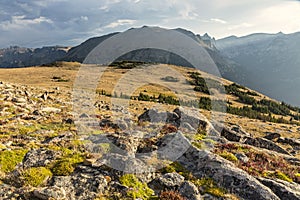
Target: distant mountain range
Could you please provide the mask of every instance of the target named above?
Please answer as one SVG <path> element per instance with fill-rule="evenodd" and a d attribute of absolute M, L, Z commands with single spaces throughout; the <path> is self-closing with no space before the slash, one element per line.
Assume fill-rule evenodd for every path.
<path fill-rule="evenodd" d="M 54 62 L 64 57 L 67 53 L 70 48 L 68 47 L 55 46 L 51 47 L 35 48 L 37 49 L 30 48 L 26 48 L 15 46 L 13 46 L 8 48 L 2 49 L 0 49 L 0 67 L 3 68 L 15 68 L 20 67 L 35 66 L 44 64 Z"/>
<path fill-rule="evenodd" d="M 243 37 L 230 37 L 219 40 L 216 42 L 216 46 L 219 51 L 228 58 L 239 64 L 241 72 L 247 75 L 242 84 L 253 89 L 261 92 L 275 99 L 282 100 L 295 105 L 300 105 L 300 96 L 299 92 L 300 84 L 300 33 L 288 34 L 280 33 L 276 34 L 254 34 Z"/>
<path fill-rule="evenodd" d="M 190 31 L 178 28 L 180 29 L 174 29 L 194 39 L 200 45 L 205 48 L 218 67 L 222 76 L 225 78 L 244 85 L 263 93 L 273 98 L 287 102 L 296 105 L 300 105 L 300 95 L 296 92 L 300 85 L 300 33 L 289 34 L 287 35 L 282 33 L 274 34 L 254 34 L 243 37 L 239 37 L 233 36 L 218 40 L 216 40 L 207 34 L 201 36 Z M 0 67 L 2 68 L 34 66 L 46 64 L 57 61 L 70 61 L 83 62 L 87 55 L 97 46 L 102 42 L 119 33 L 113 33 L 99 37 L 91 38 L 79 45 L 71 48 L 58 46 L 52 47 L 45 47 L 36 49 L 16 47 L 12 47 L 5 49 L 0 49 Z M 155 49 L 142 49 L 127 53 L 117 60 L 128 60 L 149 62 L 173 64 L 183 66 L 192 67 L 190 63 L 178 55 L 163 50 Z M 143 27 L 139 29 L 147 29 L 151 30 L 152 27 Z"/>

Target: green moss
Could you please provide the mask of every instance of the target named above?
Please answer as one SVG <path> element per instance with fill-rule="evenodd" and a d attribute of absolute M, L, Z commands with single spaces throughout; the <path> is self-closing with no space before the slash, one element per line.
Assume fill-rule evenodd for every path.
<path fill-rule="evenodd" d="M 24 171 L 22 175 L 23 180 L 24 178 L 25 185 L 28 185 L 36 187 L 40 185 L 44 182 L 50 177 L 52 176 L 52 175 L 51 171 L 44 167 L 39 167 L 35 168 L 30 168 Z"/>
<path fill-rule="evenodd" d="M 293 182 L 294 181 L 285 174 L 279 171 L 276 171 L 275 174 L 275 176 L 279 179 L 289 182 Z"/>
<path fill-rule="evenodd" d="M 204 178 L 200 179 L 192 180 L 193 183 L 198 187 L 202 188 L 203 194 L 207 193 L 217 197 L 224 197 L 226 193 L 227 192 L 223 189 L 218 187 L 217 185 L 212 179 L 208 178 Z"/>
<path fill-rule="evenodd" d="M 205 149 L 206 147 L 204 143 L 202 142 L 192 142 L 192 145 L 197 148 L 200 149 Z"/>
<path fill-rule="evenodd" d="M 232 162 L 237 162 L 238 161 L 237 157 L 233 154 L 229 152 L 224 151 L 219 154 L 219 155 L 227 160 L 231 161 Z"/>
<path fill-rule="evenodd" d="M 146 183 L 143 183 L 138 180 L 135 175 L 131 174 L 126 174 L 119 178 L 121 184 L 130 188 L 127 192 L 127 195 L 132 198 L 135 199 L 137 198 L 148 199 L 154 194 L 154 191 L 148 187 Z"/>
<path fill-rule="evenodd" d="M 55 163 L 54 167 L 52 169 L 53 174 L 57 176 L 67 176 L 73 173 L 74 169 L 75 169 L 72 163 L 71 163 L 66 160 L 61 160 L 63 161 L 57 161 L 59 162 Z"/>
<path fill-rule="evenodd" d="M 59 176 L 67 176 L 73 173 L 77 164 L 82 163 L 84 159 L 82 154 L 76 153 L 72 155 L 68 155 L 62 158 L 61 159 L 54 163 L 52 167 L 50 167 L 54 175 Z"/>
<path fill-rule="evenodd" d="M 30 126 L 23 126 L 18 128 L 19 134 L 23 135 L 34 132 L 35 131 L 38 129 L 36 126 L 32 125 Z"/>
<path fill-rule="evenodd" d="M 52 122 L 50 123 L 36 124 L 28 126 L 21 126 L 17 128 L 19 134 L 28 134 L 33 133 L 39 130 L 53 130 L 55 133 L 63 131 L 69 131 L 72 127 L 74 125 L 69 124 L 59 123 Z"/>
<path fill-rule="evenodd" d="M 193 137 L 194 140 L 196 141 L 200 141 L 204 139 L 205 139 L 206 136 L 202 134 L 195 134 Z"/>
<path fill-rule="evenodd" d="M 6 146 L 0 143 L 0 150 L 3 149 L 7 148 L 6 147 Z"/>
<path fill-rule="evenodd" d="M 174 162 L 169 165 L 161 169 L 160 170 L 161 173 L 169 173 L 176 172 L 181 175 L 185 177 L 185 178 L 189 180 L 193 178 L 192 175 L 193 174 L 189 171 L 183 166 L 179 163 L 178 162 Z"/>
<path fill-rule="evenodd" d="M 27 150 L 6 150 L 4 151 L 0 151 L 0 170 L 6 173 L 12 171 L 15 167 L 16 165 L 22 161 L 24 157 L 27 152 Z"/>

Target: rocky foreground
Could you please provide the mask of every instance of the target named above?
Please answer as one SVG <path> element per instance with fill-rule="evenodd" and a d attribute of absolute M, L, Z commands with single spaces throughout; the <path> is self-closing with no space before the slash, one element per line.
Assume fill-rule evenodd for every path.
<path fill-rule="evenodd" d="M 182 199 L 190 200 L 207 199 L 238 199 L 275 200 L 279 199 L 288 200 L 300 199 L 300 160 L 293 156 L 300 151 L 300 141 L 293 138 L 283 138 L 277 133 L 271 133 L 262 138 L 255 138 L 237 125 L 228 128 L 218 124 L 213 125 L 196 110 L 185 108 L 178 108 L 173 111 L 162 112 L 152 109 L 147 110 L 132 122 L 124 118 L 115 119 L 106 113 L 113 110 L 121 115 L 128 113 L 125 108 L 120 107 L 116 109 L 111 105 L 103 101 L 94 102 L 97 110 L 98 128 L 82 137 L 75 125 L 72 111 L 71 94 L 56 88 L 51 91 L 19 85 L 0 83 L 0 199 L 39 199 L 43 200 L 58 199 L 80 199 L 84 200 L 93 199 Z M 90 118 L 87 114 L 81 113 L 80 118 Z"/>

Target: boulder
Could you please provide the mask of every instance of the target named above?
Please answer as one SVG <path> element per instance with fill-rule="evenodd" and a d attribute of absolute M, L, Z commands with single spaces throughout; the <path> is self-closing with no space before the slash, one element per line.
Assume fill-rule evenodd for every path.
<path fill-rule="evenodd" d="M 60 156 L 59 152 L 50 150 L 43 149 L 40 149 L 36 150 L 32 150 L 27 153 L 24 158 L 22 162 L 23 168 L 38 167 L 44 167 Z"/>
<path fill-rule="evenodd" d="M 127 152 L 120 150 L 119 151 L 121 152 L 117 153 L 108 153 L 106 154 L 101 158 L 96 161 L 96 163 L 101 163 L 106 165 L 107 166 L 116 170 L 122 171 L 126 173 L 132 173 L 136 174 L 145 173 L 151 172 L 156 170 L 150 166 L 149 167 L 149 163 L 145 162 L 141 159 L 138 158 L 133 155 L 127 155 Z M 150 160 L 151 157 L 147 158 L 143 158 L 146 160 Z"/>
<path fill-rule="evenodd" d="M 208 151 L 200 150 L 192 146 L 183 156 L 178 159 L 178 162 L 195 175 L 198 178 L 208 177 L 213 179 L 220 187 L 225 188 L 229 192 L 234 194 L 245 200 L 279 200 L 280 198 L 273 193 L 270 189 L 262 184 L 256 179 L 244 171 L 238 168 L 232 163 Z"/>
<path fill-rule="evenodd" d="M 216 136 L 220 136 L 220 134 L 214 127 L 207 119 L 205 116 L 200 113 L 199 109 L 188 108 L 178 107 L 180 108 L 176 108 L 173 112 L 159 112 L 159 111 L 155 109 L 151 109 L 147 110 L 142 114 L 138 117 L 139 122 L 146 122 L 144 121 L 155 123 L 164 123 L 171 124 L 177 127 L 178 128 L 189 129 L 187 130 L 195 132 L 199 129 L 204 130 L 209 134 L 207 135 Z"/>
<path fill-rule="evenodd" d="M 149 187 L 153 189 L 154 191 L 159 192 L 157 191 L 172 190 L 177 190 L 181 185 L 184 181 L 184 177 L 179 174 L 175 172 L 171 173 L 168 173 L 162 176 L 155 179 L 149 183 Z"/>
<path fill-rule="evenodd" d="M 251 145 L 257 147 L 266 149 L 278 152 L 279 153 L 285 154 L 289 155 L 289 154 L 286 150 L 279 146 L 275 143 L 271 141 L 264 138 L 260 138 L 244 137 L 241 142 L 245 144 Z"/>
<path fill-rule="evenodd" d="M 74 200 L 79 200 L 94 199 L 100 194 L 105 192 L 108 184 L 107 181 L 104 176 L 100 174 L 98 170 L 89 169 L 88 172 L 78 172 L 71 176 L 65 176 L 53 177 L 52 183 L 51 185 L 55 188 L 59 188 L 63 191 L 64 190 L 65 191 L 67 195 L 67 199 Z M 61 192 L 60 195 L 62 194 Z"/>
<path fill-rule="evenodd" d="M 19 103 L 25 103 L 28 101 L 24 98 L 20 98 L 14 97 L 16 98 L 12 98 L 12 102 Z"/>
<path fill-rule="evenodd" d="M 180 157 L 190 148 L 191 144 L 189 140 L 181 133 L 183 132 L 177 131 L 179 132 L 169 134 L 160 139 L 157 143 L 158 148 L 157 155 L 159 159 L 164 160 L 175 161 Z"/>
<path fill-rule="evenodd" d="M 227 140 L 236 142 L 240 142 L 240 141 L 243 136 L 241 134 L 229 129 L 230 128 L 224 127 L 223 128 L 221 132 L 221 136 L 225 137 Z"/>
<path fill-rule="evenodd" d="M 299 139 L 287 138 L 279 137 L 281 138 L 278 138 L 277 142 L 285 144 L 288 144 L 294 147 L 300 147 L 300 141 Z"/>
<path fill-rule="evenodd" d="M 188 108 L 178 107 L 180 108 L 176 108 L 173 112 L 177 114 L 178 116 L 179 117 L 175 120 L 176 124 L 178 127 L 184 124 L 184 123 L 188 123 L 196 130 L 200 129 L 205 130 L 209 127 L 208 126 L 209 123 L 205 116 L 200 113 L 199 109 L 196 110 Z"/>
<path fill-rule="evenodd" d="M 270 140 L 274 140 L 279 138 L 282 136 L 278 133 L 267 133 L 267 135 L 263 137 L 266 139 Z"/>
<path fill-rule="evenodd" d="M 178 117 L 175 113 L 167 112 L 159 112 L 158 110 L 154 109 L 151 109 L 147 110 L 142 114 L 138 117 L 138 121 L 141 122 L 147 122 L 158 123 L 162 122 L 165 123 L 169 123 L 174 124 Z"/>
<path fill-rule="evenodd" d="M 34 197 L 39 198 L 41 200 L 47 200 L 51 199 L 60 200 L 65 200 L 67 196 L 66 193 L 66 192 L 63 188 L 53 187 L 47 187 L 43 188 L 39 188 L 35 190 L 34 189 L 33 195 L 34 193 Z"/>
<path fill-rule="evenodd" d="M 258 180 L 271 189 L 280 199 L 287 200 L 299 200 L 300 198 L 300 185 L 295 183 L 289 183 L 285 181 L 279 180 L 277 179 L 276 181 L 271 179 L 263 178 L 258 178 Z"/>
<path fill-rule="evenodd" d="M 61 111 L 61 109 L 52 107 L 45 107 L 41 109 L 41 112 L 52 113 L 60 113 Z"/>
<path fill-rule="evenodd" d="M 236 153 L 235 156 L 236 156 L 238 160 L 243 161 L 241 162 L 246 163 L 250 160 L 249 159 L 244 153 Z"/>
<path fill-rule="evenodd" d="M 183 182 L 178 190 L 181 195 L 182 196 L 189 200 L 201 200 L 202 198 L 198 189 L 194 184 L 188 181 L 184 181 L 186 182 Z"/>

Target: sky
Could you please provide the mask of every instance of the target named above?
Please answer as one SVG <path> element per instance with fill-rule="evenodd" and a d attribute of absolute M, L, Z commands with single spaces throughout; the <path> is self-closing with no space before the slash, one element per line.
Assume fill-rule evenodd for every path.
<path fill-rule="evenodd" d="M 152 26 L 158 26 L 166 28 L 176 28 L 180 27 L 201 35 L 207 33 L 217 39 L 233 35 L 241 36 L 253 33 L 279 33 L 277 32 L 291 33 L 300 31 L 300 0 L 294 0 L 184 0 L 0 0 L 0 48 L 12 46 L 37 47 L 55 45 L 73 46 L 81 43 L 91 37 L 100 36 L 109 33 L 123 31 L 133 27 Z"/>

